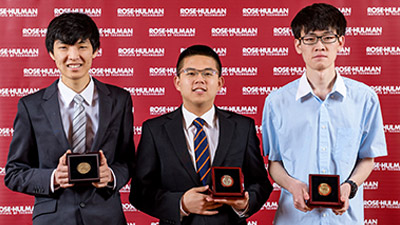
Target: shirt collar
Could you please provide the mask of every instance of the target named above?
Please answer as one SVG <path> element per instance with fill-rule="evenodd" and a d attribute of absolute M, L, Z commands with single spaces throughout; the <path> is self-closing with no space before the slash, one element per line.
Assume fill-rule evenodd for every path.
<path fill-rule="evenodd" d="M 59 91 L 66 104 L 69 105 L 73 100 L 73 99 L 77 93 L 63 83 L 61 79 L 59 79 L 58 86 Z M 88 85 L 80 94 L 84 99 L 84 100 L 87 104 L 91 105 L 93 104 L 94 94 L 94 83 L 92 77 L 90 77 L 90 81 Z"/>
<path fill-rule="evenodd" d="M 199 117 L 202 118 L 210 128 L 213 128 L 215 125 L 215 121 L 216 117 L 215 112 L 215 107 L 212 107 L 211 109 Z M 190 112 L 182 105 L 182 111 L 185 124 L 184 125 L 186 129 L 190 129 L 189 128 L 193 123 L 193 122 L 198 116 Z"/>
<path fill-rule="evenodd" d="M 310 85 L 306 76 L 306 73 L 304 73 L 300 79 L 298 89 L 296 95 L 296 101 L 301 98 L 313 92 L 312 91 L 311 85 Z M 347 93 L 345 84 L 344 83 L 343 78 L 337 70 L 336 71 L 336 78 L 334 86 L 331 92 L 332 93 L 337 92 L 345 98 Z"/>

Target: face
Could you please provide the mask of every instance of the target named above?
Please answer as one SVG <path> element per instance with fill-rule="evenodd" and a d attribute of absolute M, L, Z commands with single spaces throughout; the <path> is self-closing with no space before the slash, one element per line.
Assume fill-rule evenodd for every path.
<path fill-rule="evenodd" d="M 322 43 L 321 39 L 318 39 L 317 43 L 311 45 L 307 45 L 298 39 L 294 40 L 295 48 L 298 54 L 301 54 L 306 65 L 307 70 L 312 69 L 310 70 L 322 71 L 328 69 L 334 69 L 335 64 L 334 63 L 336 59 L 337 53 L 343 48 L 344 44 L 344 37 L 342 36 L 338 38 L 337 37 L 335 43 Z M 312 31 L 306 34 L 302 30 L 301 37 L 310 35 L 317 36 L 322 36 L 330 34 L 335 34 L 335 32 L 326 30 L 327 31 Z"/>
<path fill-rule="evenodd" d="M 92 60 L 97 56 L 97 51 L 93 52 L 93 48 L 88 38 L 85 40 L 79 40 L 73 45 L 69 45 L 57 40 L 54 43 L 53 53 L 49 53 L 51 57 L 55 62 L 57 67 L 61 73 L 61 78 L 66 85 L 70 84 L 72 82 L 87 81 L 89 77 L 89 71 L 92 64 Z"/>
<path fill-rule="evenodd" d="M 180 75 L 174 77 L 174 83 L 177 90 L 181 93 L 184 105 L 188 110 L 193 112 L 199 109 L 207 110 L 212 107 L 217 93 L 222 87 L 224 83 L 223 77 L 218 75 L 217 65 L 216 61 L 211 57 L 200 55 L 193 55 L 183 59 L 181 71 L 177 71 Z M 210 71 L 214 71 L 214 73 L 210 73 Z"/>

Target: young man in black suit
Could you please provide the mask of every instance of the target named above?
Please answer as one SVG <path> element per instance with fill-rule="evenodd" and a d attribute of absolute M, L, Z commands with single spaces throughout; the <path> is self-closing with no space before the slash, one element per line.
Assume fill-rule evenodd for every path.
<path fill-rule="evenodd" d="M 6 168 L 5 185 L 12 190 L 35 196 L 35 201 L 33 213 L 33 225 L 61 224 L 70 225 L 127 224 L 122 208 L 119 191 L 130 179 L 133 165 L 134 154 L 132 102 L 130 94 L 121 88 L 103 83 L 90 76 L 89 71 L 93 60 L 97 55 L 100 43 L 97 26 L 89 16 L 77 13 L 67 13 L 53 19 L 47 28 L 46 45 L 48 51 L 61 73 L 61 77 L 48 87 L 28 96 L 21 98 L 18 104 L 18 110 L 14 124 L 14 134 L 10 147 Z M 66 154 L 73 152 L 85 153 L 100 151 L 99 181 L 82 185 L 68 183 L 68 168 L 66 162 Z"/>
<path fill-rule="evenodd" d="M 272 190 L 259 146 L 259 141 L 256 135 L 254 120 L 250 118 L 219 109 L 213 104 L 217 93 L 224 84 L 224 79 L 221 75 L 221 63 L 217 54 L 209 47 L 202 45 L 194 45 L 183 51 L 179 57 L 177 65 L 177 74 L 174 78 L 175 87 L 181 93 L 183 104 L 174 112 L 144 122 L 142 128 L 142 134 L 137 153 L 137 164 L 130 194 L 130 202 L 141 211 L 160 219 L 160 224 L 202 224 L 206 225 L 231 224 L 246 224 L 246 219 L 260 209 L 268 198 Z M 243 198 L 235 199 L 217 199 L 208 194 L 211 185 L 210 166 L 241 167 L 244 175 L 244 184 L 245 194 Z"/>

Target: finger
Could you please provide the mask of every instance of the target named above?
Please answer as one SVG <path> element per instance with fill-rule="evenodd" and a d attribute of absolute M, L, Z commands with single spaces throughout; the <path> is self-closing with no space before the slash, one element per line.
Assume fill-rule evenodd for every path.
<path fill-rule="evenodd" d="M 205 210 L 212 210 L 220 207 L 224 205 L 222 204 L 213 204 L 211 205 L 207 206 L 206 205 Z"/>
<path fill-rule="evenodd" d="M 308 201 L 310 198 L 309 194 L 307 190 L 303 190 L 303 196 L 304 200 L 302 201 L 302 205 L 304 208 L 305 212 L 310 211 L 312 210 L 307 206 L 307 205 L 305 201 Z"/>
<path fill-rule="evenodd" d="M 305 190 L 303 190 L 303 196 L 304 200 L 309 200 L 310 198 L 310 197 L 307 191 Z"/>
<path fill-rule="evenodd" d="M 207 216 L 214 215 L 215 215 L 219 213 L 218 211 L 202 211 L 198 214 L 205 215 L 209 215 Z"/>
<path fill-rule="evenodd" d="M 66 155 L 71 153 L 70 149 L 69 151 L 68 149 L 59 159 L 59 164 L 64 165 L 66 165 Z"/>
<path fill-rule="evenodd" d="M 203 186 L 192 188 L 193 191 L 198 192 L 204 192 L 208 190 L 209 186 L 207 185 L 205 186 Z"/>
<path fill-rule="evenodd" d="M 68 175 L 68 167 L 64 165 L 58 165 L 56 169 L 56 171 L 59 175 L 63 174 L 66 175 L 64 174 Z"/>
<path fill-rule="evenodd" d="M 213 202 L 217 203 L 226 204 L 230 201 L 226 199 L 213 199 Z"/>
<path fill-rule="evenodd" d="M 75 186 L 73 185 L 75 184 L 65 183 L 64 184 L 60 184 L 61 189 L 62 188 L 67 188 Z"/>
<path fill-rule="evenodd" d="M 245 193 L 245 194 L 244 198 L 248 200 L 249 200 L 249 194 L 247 190 Z"/>
<path fill-rule="evenodd" d="M 100 152 L 100 164 L 101 166 L 106 165 L 107 165 L 107 160 L 102 150 L 98 151 Z"/>
<path fill-rule="evenodd" d="M 92 181 L 92 185 L 97 188 L 100 188 L 100 184 L 96 182 L 97 183 L 93 182 Z"/>

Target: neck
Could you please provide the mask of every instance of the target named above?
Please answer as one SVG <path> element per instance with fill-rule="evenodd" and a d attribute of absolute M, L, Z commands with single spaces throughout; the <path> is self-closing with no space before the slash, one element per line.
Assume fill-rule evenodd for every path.
<path fill-rule="evenodd" d="M 90 77 L 88 76 L 86 76 L 80 79 L 76 80 L 74 80 L 68 79 L 62 76 L 61 79 L 64 84 L 75 92 L 77 93 L 81 93 L 88 85 L 90 81 Z"/>
<path fill-rule="evenodd" d="M 323 71 L 307 70 L 306 73 L 307 79 L 311 86 L 315 95 L 317 95 L 320 99 L 324 100 L 329 93 L 331 92 L 335 82 L 336 78 L 336 72 L 333 66 L 333 69 L 321 70 Z"/>
<path fill-rule="evenodd" d="M 210 110 L 213 105 L 205 107 L 206 106 L 191 106 L 184 103 L 183 105 L 185 108 L 185 109 L 199 117 L 203 115 Z"/>

